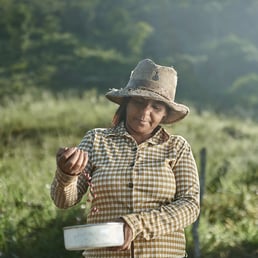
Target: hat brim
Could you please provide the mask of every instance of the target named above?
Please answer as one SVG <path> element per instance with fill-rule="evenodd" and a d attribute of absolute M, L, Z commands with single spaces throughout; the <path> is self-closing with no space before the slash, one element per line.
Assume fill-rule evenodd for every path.
<path fill-rule="evenodd" d="M 178 121 L 181 120 L 187 116 L 190 111 L 188 107 L 182 104 L 177 103 L 173 101 L 171 101 L 160 95 L 152 91 L 147 90 L 138 88 L 139 89 L 112 89 L 108 92 L 105 94 L 106 98 L 115 103 L 121 105 L 125 97 L 141 97 L 158 101 L 164 102 L 167 106 L 169 109 L 169 111 L 166 118 L 162 123 L 167 124 L 173 123 Z"/>

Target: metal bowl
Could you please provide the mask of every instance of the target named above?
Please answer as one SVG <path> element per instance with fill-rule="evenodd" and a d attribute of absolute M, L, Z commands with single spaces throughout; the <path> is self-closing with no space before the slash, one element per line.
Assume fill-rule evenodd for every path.
<path fill-rule="evenodd" d="M 124 223 L 116 222 L 109 222 L 111 223 L 89 224 L 81 225 L 65 227 L 63 228 L 64 232 L 64 242 L 66 250 L 82 250 L 99 248 L 108 247 L 119 246 L 123 245 L 124 241 L 124 233 L 123 229 Z"/>

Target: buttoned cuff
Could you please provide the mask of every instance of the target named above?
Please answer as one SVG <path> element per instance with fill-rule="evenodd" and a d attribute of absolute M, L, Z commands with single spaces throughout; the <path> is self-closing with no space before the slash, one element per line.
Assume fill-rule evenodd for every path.
<path fill-rule="evenodd" d="M 58 167 L 57 166 L 56 173 L 56 178 L 58 182 L 65 186 L 68 185 L 73 182 L 77 179 L 78 175 L 69 175 L 65 173 Z"/>

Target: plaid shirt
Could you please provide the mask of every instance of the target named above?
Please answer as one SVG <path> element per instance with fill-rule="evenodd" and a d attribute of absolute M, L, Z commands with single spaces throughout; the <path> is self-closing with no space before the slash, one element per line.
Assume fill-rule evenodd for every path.
<path fill-rule="evenodd" d="M 88 132 L 80 143 L 79 148 L 88 152 L 89 161 L 86 167 L 87 172 L 91 174 L 96 196 L 92 201 L 92 207 L 96 207 L 100 211 L 94 214 L 89 213 L 87 223 L 94 223 L 109 222 L 121 216 L 128 223 L 132 230 L 134 239 L 130 250 L 126 251 L 88 250 L 84 252 L 84 257 L 97 258 L 105 257 L 170 258 L 181 258 L 185 256 L 185 239 L 184 228 L 195 221 L 199 213 L 199 182 L 197 168 L 189 145 L 182 136 L 169 135 L 163 128 L 159 128 L 154 136 L 141 144 L 137 145 L 136 141 L 128 134 L 122 122 L 118 127 L 106 129 L 95 129 Z M 84 175 L 76 176 L 70 176 L 57 169 L 51 188 L 51 195 L 57 207 L 67 208 L 79 202 L 87 191 L 87 183 Z"/>

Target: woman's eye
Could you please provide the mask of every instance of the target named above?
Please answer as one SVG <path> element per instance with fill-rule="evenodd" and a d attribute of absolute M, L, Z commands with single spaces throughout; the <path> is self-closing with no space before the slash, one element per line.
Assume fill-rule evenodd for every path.
<path fill-rule="evenodd" d="M 156 110 L 161 110 L 161 106 L 157 105 L 153 105 L 153 108 Z"/>

